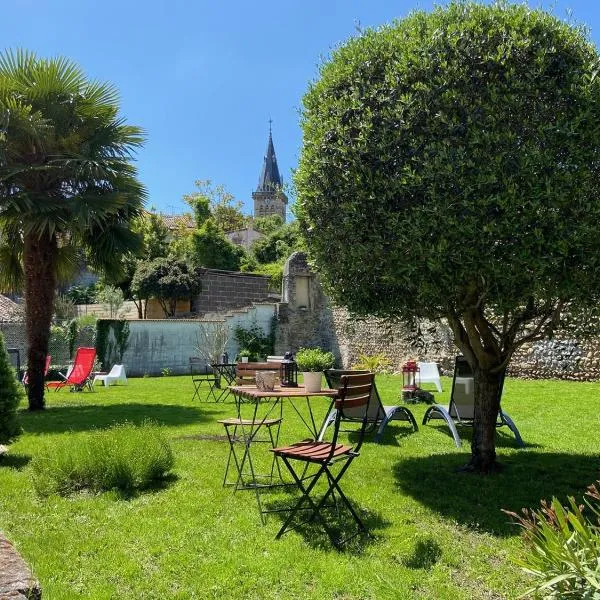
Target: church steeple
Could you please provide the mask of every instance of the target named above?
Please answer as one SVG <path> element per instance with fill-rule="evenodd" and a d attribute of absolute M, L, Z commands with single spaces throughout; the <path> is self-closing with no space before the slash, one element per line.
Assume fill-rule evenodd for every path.
<path fill-rule="evenodd" d="M 271 126 L 272 120 L 269 120 L 269 135 L 266 153 L 264 157 L 263 165 L 256 192 L 263 192 L 282 188 L 282 182 L 277 163 L 277 161 L 273 143 Z"/>
<path fill-rule="evenodd" d="M 258 217 L 267 216 L 273 214 L 277 214 L 283 217 L 284 221 L 286 217 L 286 207 L 288 199 L 282 190 L 282 180 L 279 171 L 273 142 L 271 124 L 273 120 L 269 119 L 269 138 L 257 189 L 252 195 L 254 202 L 254 214 Z"/>

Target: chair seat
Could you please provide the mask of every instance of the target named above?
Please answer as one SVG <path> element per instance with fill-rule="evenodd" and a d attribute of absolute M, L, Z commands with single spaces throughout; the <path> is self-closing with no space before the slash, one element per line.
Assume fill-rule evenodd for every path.
<path fill-rule="evenodd" d="M 332 455 L 331 451 L 332 449 L 332 444 L 328 442 L 310 440 L 306 440 L 293 445 L 271 449 L 275 454 L 290 458 L 303 460 L 311 462 L 323 462 L 329 459 L 341 456 L 349 453 L 353 447 L 340 444 L 336 444 Z"/>
<path fill-rule="evenodd" d="M 272 426 L 278 424 L 283 420 L 280 418 L 267 419 L 263 420 L 258 419 L 254 420 L 252 419 L 230 418 L 219 420 L 217 422 L 227 426 L 252 426 L 256 425 L 267 426 Z"/>

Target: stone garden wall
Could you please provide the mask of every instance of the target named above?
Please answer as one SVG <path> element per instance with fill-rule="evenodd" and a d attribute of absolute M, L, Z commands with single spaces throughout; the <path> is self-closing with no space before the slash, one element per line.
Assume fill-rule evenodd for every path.
<path fill-rule="evenodd" d="M 324 294 L 316 276 L 311 272 L 303 253 L 294 253 L 286 264 L 283 281 L 282 302 L 278 307 L 278 322 L 275 354 L 305 346 L 320 346 L 333 352 L 340 366 L 347 368 L 355 363 L 360 354 L 372 355 L 383 353 L 389 359 L 394 370 L 399 370 L 404 362 L 410 358 L 438 363 L 443 373 L 451 373 L 458 349 L 454 345 L 450 328 L 444 324 L 421 323 L 419 337 L 399 323 L 390 323 L 380 319 L 372 318 L 358 320 L 350 316 L 346 309 L 333 306 Z M 600 338 L 576 340 L 565 336 L 550 340 L 540 341 L 523 347 L 514 357 L 509 368 L 509 375 L 530 378 L 557 378 L 577 380 L 600 380 Z"/>

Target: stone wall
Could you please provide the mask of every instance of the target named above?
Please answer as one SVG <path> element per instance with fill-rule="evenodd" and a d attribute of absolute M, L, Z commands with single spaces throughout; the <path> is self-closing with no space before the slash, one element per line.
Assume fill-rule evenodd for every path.
<path fill-rule="evenodd" d="M 13 545 L 0 534 L 0 599 L 13 600 L 40 600 L 42 596 L 40 586 L 27 565 L 15 549 Z"/>
<path fill-rule="evenodd" d="M 442 323 L 420 323 L 419 332 L 411 331 L 401 323 L 392 323 L 376 318 L 357 319 L 351 316 L 346 309 L 333 306 L 322 290 L 317 278 L 310 270 L 304 254 L 295 252 L 289 259 L 284 270 L 282 302 L 278 307 L 277 318 L 276 354 L 306 346 L 318 346 L 333 352 L 340 366 L 347 368 L 354 364 L 360 354 L 373 355 L 382 353 L 389 359 L 394 370 L 400 370 L 403 363 L 410 358 L 439 363 L 442 373 L 451 374 L 455 356 L 459 353 L 449 327 Z M 540 341 L 524 346 L 514 356 L 509 367 L 509 375 L 528 378 L 556 378 L 578 380 L 600 380 L 600 338 L 578 339 L 559 336 L 555 339 Z"/>
<path fill-rule="evenodd" d="M 267 300 L 269 296 L 269 280 L 268 276 L 246 273 L 240 273 L 207 269 L 202 278 L 202 291 L 192 302 L 192 312 L 202 315 L 212 312 L 223 312 L 248 306 L 255 302 L 262 302 Z"/>

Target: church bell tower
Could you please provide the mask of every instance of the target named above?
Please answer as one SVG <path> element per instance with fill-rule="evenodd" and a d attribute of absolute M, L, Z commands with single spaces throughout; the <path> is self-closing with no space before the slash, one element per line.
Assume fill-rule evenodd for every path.
<path fill-rule="evenodd" d="M 256 191 L 252 193 L 252 198 L 254 202 L 254 217 L 262 217 L 274 214 L 280 215 L 285 223 L 286 215 L 286 209 L 288 200 L 282 189 L 282 180 L 279 171 L 272 138 L 271 121 L 269 121 L 269 135 L 266 153 L 264 157 L 263 165 Z"/>

